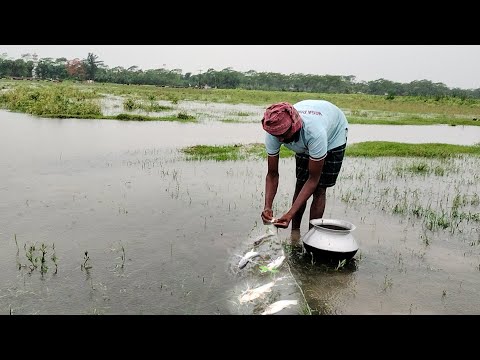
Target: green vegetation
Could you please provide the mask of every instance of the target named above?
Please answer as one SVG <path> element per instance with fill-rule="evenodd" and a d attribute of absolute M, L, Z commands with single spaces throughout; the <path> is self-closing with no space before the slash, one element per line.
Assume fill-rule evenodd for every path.
<path fill-rule="evenodd" d="M 48 258 L 47 254 L 50 255 L 50 259 L 55 267 L 54 275 L 58 273 L 58 264 L 57 262 L 58 258 L 55 251 L 55 245 L 53 244 L 50 252 L 49 246 L 42 242 L 39 246 L 37 243 L 29 244 L 25 243 L 24 246 L 25 256 L 28 262 L 24 265 L 20 260 L 20 251 L 19 246 L 17 240 L 16 234 L 15 233 L 14 238 L 17 247 L 16 260 L 18 270 L 25 268 L 30 273 L 36 270 L 38 270 L 42 276 L 47 273 L 49 268 L 48 263 Z"/>
<path fill-rule="evenodd" d="M 406 173 L 416 174 L 423 175 L 433 174 L 437 176 L 443 176 L 447 173 L 449 173 L 449 168 L 444 164 L 443 166 L 439 165 L 435 165 L 429 164 L 425 161 L 417 161 L 407 165 L 399 166 L 395 166 L 394 170 L 397 176 L 401 176 Z"/>
<path fill-rule="evenodd" d="M 276 268 L 269 268 L 268 266 L 264 265 L 260 265 L 259 267 L 260 273 L 269 273 L 274 274 L 279 272 L 280 271 Z"/>
<path fill-rule="evenodd" d="M 274 102 L 287 101 L 293 103 L 306 99 L 325 99 L 339 106 L 346 114 L 351 124 L 414 125 L 431 125 L 438 124 L 480 126 L 480 100 L 443 97 L 437 98 L 421 96 L 397 96 L 389 101 L 384 96 L 361 94 L 337 94 L 285 91 L 272 91 L 237 89 L 206 89 L 184 88 L 167 88 L 149 85 L 128 85 L 72 82 L 68 81 L 60 83 L 40 81 L 31 82 L 6 80 L 0 80 L 0 108 L 46 117 L 61 118 L 75 117 L 86 119 L 107 119 L 112 117 L 102 115 L 100 103 L 107 94 L 122 97 L 124 109 L 128 112 L 139 110 L 147 112 L 157 112 L 176 109 L 176 105 L 181 101 L 196 101 L 208 103 L 247 104 L 265 107 Z M 242 122 L 231 116 L 245 117 L 253 115 L 243 111 L 225 114 L 224 122 Z M 165 120 L 165 118 L 147 117 L 141 118 L 129 117 L 128 120 Z M 161 101 L 168 101 L 171 105 L 160 104 Z M 176 120 L 189 120 L 180 117 Z M 172 121 L 176 119 L 168 117 Z"/>
<path fill-rule="evenodd" d="M 125 99 L 123 103 L 123 106 L 125 110 L 130 111 L 138 109 L 143 110 L 147 112 L 156 112 L 168 110 L 172 110 L 174 108 L 170 106 L 165 106 L 155 103 L 155 96 L 151 95 L 149 98 L 150 102 L 149 104 L 130 98 Z"/>
<path fill-rule="evenodd" d="M 91 100 L 99 96 L 92 91 L 87 89 L 83 90 L 78 88 L 61 84 L 56 86 L 28 86 L 18 86 L 11 90 L 0 93 L 0 107 L 6 108 L 12 111 L 22 112 L 40 116 L 51 117 L 56 117 L 57 114 L 66 117 L 101 116 L 101 110 L 99 104 Z"/>
<path fill-rule="evenodd" d="M 240 144 L 220 146 L 197 145 L 181 149 L 181 151 L 187 155 L 187 160 L 204 160 L 227 161 L 245 160 L 255 158 L 266 158 L 266 152 L 263 144 L 257 143 L 255 144 L 245 144 L 247 145 Z M 294 156 L 294 153 L 290 150 L 282 146 L 280 153 L 281 158 L 286 157 Z"/>
<path fill-rule="evenodd" d="M 435 143 L 423 144 L 413 144 L 378 141 L 370 141 L 348 145 L 346 151 L 346 156 L 355 157 L 410 157 L 433 158 L 444 158 L 453 157 L 462 154 L 480 156 L 480 145 L 468 146 Z M 232 145 L 216 146 L 198 145 L 184 148 L 180 150 L 187 155 L 187 160 L 213 160 L 218 161 L 239 160 L 243 160 L 255 158 L 261 158 L 266 159 L 266 152 L 263 144 L 259 143 L 244 145 L 238 144 Z M 437 175 L 442 175 L 446 171 L 441 167 L 429 168 L 424 164 L 420 163 L 410 167 L 405 170 L 416 173 L 428 173 L 433 172 Z M 280 158 L 294 157 L 294 152 L 282 146 L 280 153 Z"/>
<path fill-rule="evenodd" d="M 476 118 L 480 118 L 480 100 L 472 99 L 461 100 L 457 98 L 441 98 L 437 100 L 422 96 L 398 96 L 393 100 L 386 100 L 383 96 L 362 94 L 338 94 L 288 91 L 272 91 L 237 89 L 206 89 L 184 88 L 165 88 L 148 85 L 143 85 L 93 84 L 86 84 L 81 83 L 72 85 L 100 94 L 111 94 L 119 96 L 130 96 L 146 100 L 153 96 L 158 100 L 170 101 L 174 99 L 182 101 L 201 101 L 218 103 L 241 104 L 241 103 L 264 106 L 277 102 L 286 101 L 292 103 L 307 99 L 322 99 L 330 101 L 349 113 L 355 118 L 364 111 L 382 111 L 390 113 L 397 113 L 414 115 L 423 114 L 431 114 L 441 117 L 449 118 L 462 115 L 466 118 Z M 59 85 L 54 83 L 50 86 Z"/>
<path fill-rule="evenodd" d="M 0 106 L 12 111 L 28 113 L 37 116 L 49 118 L 109 119 L 134 121 L 169 121 L 192 122 L 196 121 L 195 117 L 182 112 L 180 112 L 175 116 L 156 117 L 132 113 L 131 114 L 123 113 L 116 115 L 102 115 L 100 106 L 96 100 L 103 96 L 93 88 L 79 86 L 71 84 L 42 84 L 39 86 L 15 86 L 11 90 L 0 93 Z M 152 104 L 142 104 L 127 98 L 127 107 L 131 105 L 131 109 L 143 109 L 152 111 L 169 110 L 171 107 Z"/>
<path fill-rule="evenodd" d="M 155 117 L 147 116 L 139 114 L 127 114 L 124 113 L 113 116 L 104 116 L 100 118 L 105 119 L 111 119 L 120 120 L 133 121 L 131 120 L 138 121 L 167 121 L 188 122 L 195 122 L 197 121 L 194 116 L 189 115 L 184 113 L 179 113 L 175 116 Z"/>
<path fill-rule="evenodd" d="M 394 119 L 396 118 L 369 119 L 353 117 L 348 117 L 349 124 L 358 124 L 381 125 L 434 125 L 443 124 L 453 126 L 461 125 L 480 126 L 480 121 L 473 120 L 472 118 L 451 118 L 442 116 L 427 118 L 414 115 L 408 117 L 400 118 Z"/>
<path fill-rule="evenodd" d="M 234 145 L 216 146 L 200 145 L 192 146 L 181 149 L 187 156 L 187 160 L 213 160 L 217 161 L 240 160 L 244 160 L 258 155 L 262 149 L 258 145 L 260 144 L 253 144 L 252 146 L 239 144 Z"/>
<path fill-rule="evenodd" d="M 420 220 L 422 224 L 420 240 L 427 247 L 431 242 L 431 232 L 447 230 L 452 234 L 456 232 L 466 233 L 479 227 L 476 223 L 480 222 L 480 214 L 478 210 L 480 199 L 474 186 L 478 181 L 479 146 L 465 147 L 451 146 L 449 158 L 439 150 L 437 146 L 450 147 L 450 145 L 438 144 L 420 144 L 427 148 L 426 157 L 417 157 L 416 146 L 407 145 L 412 151 L 412 157 L 384 157 L 376 159 L 373 164 L 370 158 L 347 158 L 349 165 L 342 169 L 337 195 L 340 200 L 352 207 L 367 208 L 372 206 L 390 215 L 400 216 L 413 220 Z M 466 236 L 471 246 L 477 246 L 476 234 Z M 450 176 L 447 180 L 438 178 L 446 175 Z"/>
<path fill-rule="evenodd" d="M 480 145 L 469 146 L 446 144 L 434 143 L 412 144 L 381 141 L 370 141 L 368 142 L 356 143 L 347 146 L 346 152 L 346 156 L 384 157 L 412 157 L 435 158 L 446 158 L 456 156 L 461 154 L 476 155 L 480 155 Z"/>

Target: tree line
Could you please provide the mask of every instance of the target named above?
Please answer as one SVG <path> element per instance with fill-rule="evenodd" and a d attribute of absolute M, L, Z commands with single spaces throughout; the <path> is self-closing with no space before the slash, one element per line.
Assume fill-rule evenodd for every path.
<path fill-rule="evenodd" d="M 34 54 L 23 54 L 21 58 L 15 59 L 8 59 L 5 53 L 0 56 L 0 78 L 20 78 L 24 79 L 93 81 L 103 83 L 150 85 L 169 87 L 184 87 L 234 89 L 246 89 L 276 91 L 289 91 L 344 94 L 359 93 L 385 96 L 392 99 L 397 96 L 457 97 L 462 99 L 473 98 L 480 98 L 480 89 L 449 88 L 445 84 L 424 79 L 405 83 L 394 82 L 383 78 L 371 81 L 357 81 L 355 76 L 302 74 L 300 73 L 286 74 L 270 72 L 259 72 L 252 70 L 245 72 L 236 71 L 230 67 L 218 71 L 212 68 L 197 74 L 189 72 L 183 73 L 181 69 L 167 69 L 163 68 L 143 70 L 136 66 L 108 68 L 96 55 L 90 52 L 85 59 L 47 58 L 39 58 Z"/>

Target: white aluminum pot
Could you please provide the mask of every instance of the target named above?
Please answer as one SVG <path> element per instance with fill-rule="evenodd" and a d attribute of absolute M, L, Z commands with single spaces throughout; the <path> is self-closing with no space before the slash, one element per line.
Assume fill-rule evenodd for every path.
<path fill-rule="evenodd" d="M 310 222 L 313 226 L 305 235 L 302 240 L 305 252 L 313 257 L 315 261 L 324 262 L 336 262 L 344 260 L 347 261 L 351 260 L 358 250 L 358 244 L 351 232 L 357 227 L 348 221 L 333 219 L 321 219 L 312 219 Z"/>

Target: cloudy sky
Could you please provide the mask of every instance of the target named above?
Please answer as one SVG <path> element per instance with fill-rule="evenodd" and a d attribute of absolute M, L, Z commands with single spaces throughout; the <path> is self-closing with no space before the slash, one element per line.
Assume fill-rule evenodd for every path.
<path fill-rule="evenodd" d="M 181 69 L 183 73 L 190 72 L 195 74 L 209 69 L 220 70 L 228 67 L 241 72 L 252 70 L 259 72 L 273 72 L 285 74 L 297 73 L 321 75 L 354 75 L 358 81 L 368 81 L 382 79 L 403 83 L 425 79 L 434 82 L 440 82 L 451 88 L 474 89 L 480 88 L 480 45 L 0 45 L 0 55 L 6 53 L 8 57 L 16 59 L 27 53 L 35 53 L 41 58 L 51 57 L 55 59 L 60 57 L 85 59 L 90 51 L 111 68 L 118 66 L 126 67 L 137 66 L 143 70 L 159 68 L 174 69 Z"/>

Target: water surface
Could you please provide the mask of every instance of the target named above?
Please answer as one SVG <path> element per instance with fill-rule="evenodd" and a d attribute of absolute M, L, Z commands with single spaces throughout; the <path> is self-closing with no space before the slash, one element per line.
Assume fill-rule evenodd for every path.
<path fill-rule="evenodd" d="M 474 193 L 479 193 L 478 160 L 464 159 L 445 165 L 447 175 L 397 175 L 395 171 L 400 165 L 393 159 L 346 159 L 338 184 L 328 195 L 325 217 L 344 219 L 356 224 L 355 234 L 360 246 L 354 265 L 339 271 L 325 271 L 293 252 L 285 252 L 290 261 L 277 274 L 261 273 L 256 263 L 240 271 L 237 267 L 239 256 L 252 249 L 252 243 L 265 229 L 259 218 L 262 207 L 266 164 L 260 160 L 230 162 L 186 161 L 179 148 L 196 144 L 222 144 L 263 142 L 263 131 L 258 123 L 225 123 L 211 120 L 193 124 L 170 122 L 126 122 L 110 120 L 46 119 L 0 110 L 0 302 L 0 314 L 231 314 L 260 313 L 268 303 L 284 298 L 302 300 L 303 292 L 315 313 L 356 314 L 424 313 L 431 314 L 477 314 L 480 304 L 476 291 L 480 285 L 478 248 L 480 238 L 478 222 L 463 220 L 455 230 L 428 231 L 421 218 L 392 211 L 396 204 L 419 197 L 418 204 L 451 213 L 453 199 L 458 194 L 466 198 L 460 210 L 474 214 L 480 210 L 474 201 Z M 471 145 L 480 141 L 480 127 L 351 125 L 349 141 L 385 140 L 409 142 L 440 142 Z M 59 263 L 57 274 L 51 261 L 45 274 L 27 269 L 26 249 L 32 244 L 54 246 Z M 294 177 L 293 159 L 281 160 L 281 180 L 275 206 L 278 213 L 287 210 L 292 196 Z M 239 304 L 238 297 L 244 290 L 282 277 L 281 286 L 257 303 Z M 289 230 L 279 230 L 278 235 L 261 248 L 266 261 L 279 255 L 289 241 Z M 303 313 L 299 306 L 284 310 L 278 314 Z M 91 269 L 82 269 L 87 250 Z M 301 232 L 307 231 L 306 212 Z"/>

